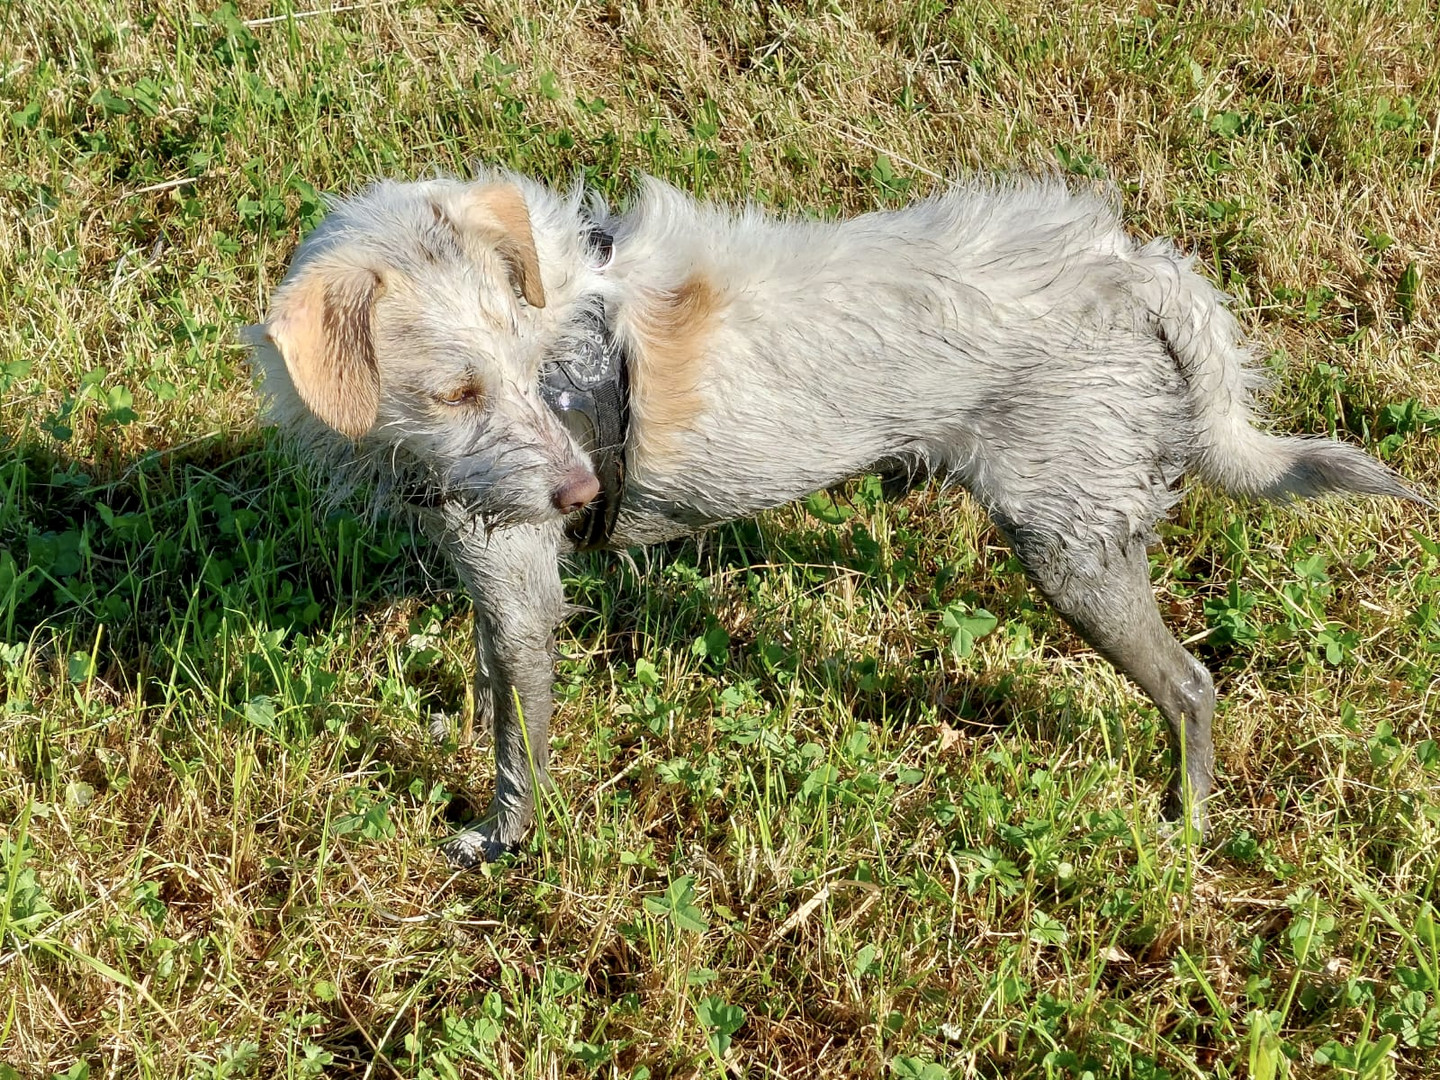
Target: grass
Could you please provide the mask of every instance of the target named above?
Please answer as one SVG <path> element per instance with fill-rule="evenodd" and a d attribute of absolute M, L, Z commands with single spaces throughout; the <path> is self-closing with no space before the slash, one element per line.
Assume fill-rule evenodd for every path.
<path fill-rule="evenodd" d="M 1440 427 L 1440 85 L 1433 4 L 1310 0 L 1277 9 L 1239 2 L 677 4 L 363 3 L 324 13 L 260 4 L 0 2 L 0 1073 L 4 1077 L 813 1077 L 959 1078 L 1432 1077 L 1440 1065 L 1440 740 L 1440 537 L 1435 516 L 1381 502 L 1251 508 L 1191 490 L 1153 557 L 1167 618 L 1217 675 L 1221 788 L 1213 845 L 1189 849 L 1156 835 L 1166 758 L 1159 716 L 1036 601 L 993 531 L 964 494 L 925 490 L 887 505 L 867 483 L 661 550 L 576 563 L 558 680 L 557 795 L 523 854 L 475 873 L 452 874 L 434 845 L 488 797 L 486 751 L 434 743 L 429 717 L 464 710 L 471 643 L 466 600 L 433 551 L 401 526 L 324 513 L 260 428 L 236 327 L 254 320 L 324 192 L 491 159 L 621 196 L 641 169 L 700 193 L 824 215 L 890 205 L 969 171 L 1046 168 L 1115 184 L 1137 233 L 1175 235 L 1229 291 L 1272 361 L 1276 425 L 1356 439 L 1434 492 Z"/>

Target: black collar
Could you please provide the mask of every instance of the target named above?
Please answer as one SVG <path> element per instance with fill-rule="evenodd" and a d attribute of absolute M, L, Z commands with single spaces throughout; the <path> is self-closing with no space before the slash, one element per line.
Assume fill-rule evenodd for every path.
<path fill-rule="evenodd" d="M 611 331 L 602 302 L 597 299 L 584 307 L 551 352 L 541 375 L 540 394 L 589 456 L 601 488 L 597 498 L 566 521 L 566 533 L 581 551 L 605 546 L 613 533 L 623 496 L 629 428 L 629 393 L 628 358 Z M 598 267 L 607 265 L 613 252 L 614 236 L 592 223 L 587 239 Z"/>

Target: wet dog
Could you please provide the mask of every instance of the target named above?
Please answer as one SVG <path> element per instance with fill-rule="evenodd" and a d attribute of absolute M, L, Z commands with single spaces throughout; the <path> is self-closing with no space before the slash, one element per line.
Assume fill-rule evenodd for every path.
<path fill-rule="evenodd" d="M 1085 639 L 1151 697 L 1168 722 L 1177 763 L 1166 809 L 1201 830 L 1213 780 L 1213 680 L 1164 627 L 1151 591 L 1146 548 L 1187 473 L 1234 494 L 1275 500 L 1350 492 L 1425 501 L 1363 451 L 1327 439 L 1277 436 L 1255 426 L 1248 352 L 1224 299 L 1167 240 L 1134 241 L 1104 199 L 1048 179 L 966 184 L 905 208 L 828 224 L 700 203 L 655 180 L 644 181 L 631 209 L 616 215 L 578 190 L 560 194 L 520 176 L 498 173 L 475 179 L 378 184 L 338 204 L 302 245 L 252 341 L 272 415 L 340 487 L 355 485 L 414 509 L 450 556 L 476 603 L 478 720 L 493 725 L 497 770 L 495 798 L 482 820 L 447 846 L 460 864 L 493 858 L 525 837 L 547 770 L 554 631 L 565 610 L 558 560 L 577 545 L 622 547 L 662 540 L 785 503 L 869 470 L 964 485 L 988 512 L 1040 591 Z"/>

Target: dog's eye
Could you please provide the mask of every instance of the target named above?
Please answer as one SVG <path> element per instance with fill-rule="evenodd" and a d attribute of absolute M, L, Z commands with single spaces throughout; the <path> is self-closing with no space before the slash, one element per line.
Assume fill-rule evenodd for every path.
<path fill-rule="evenodd" d="M 478 392 L 472 387 L 467 386 L 454 388 L 446 392 L 436 395 L 437 400 L 448 406 L 458 406 L 476 403 L 479 397 Z"/>

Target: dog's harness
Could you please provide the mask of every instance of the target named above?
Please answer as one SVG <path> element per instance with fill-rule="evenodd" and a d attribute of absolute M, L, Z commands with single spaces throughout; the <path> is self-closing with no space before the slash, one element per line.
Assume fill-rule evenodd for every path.
<path fill-rule="evenodd" d="M 541 373 L 541 396 L 582 448 L 589 454 L 601 491 L 593 501 L 566 521 L 566 535 L 583 551 L 603 546 L 613 534 L 624 490 L 629 419 L 628 359 L 623 347 L 610 332 L 602 304 L 586 308 Z M 587 238 L 598 269 L 603 269 L 613 257 L 614 237 L 598 225 L 591 224 Z"/>

